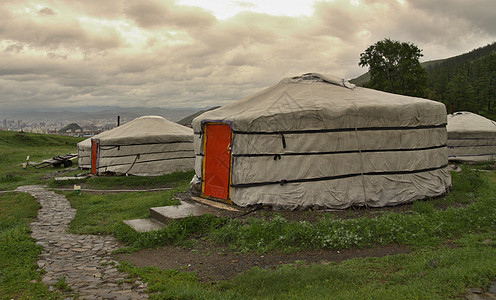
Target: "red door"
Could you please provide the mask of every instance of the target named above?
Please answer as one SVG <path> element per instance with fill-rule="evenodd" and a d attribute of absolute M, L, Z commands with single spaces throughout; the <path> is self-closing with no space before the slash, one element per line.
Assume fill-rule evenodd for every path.
<path fill-rule="evenodd" d="M 229 194 L 230 173 L 231 151 L 231 129 L 229 125 L 225 124 L 207 124 L 205 128 L 205 146 L 204 168 L 203 173 L 204 171 L 203 195 L 225 200 L 228 200 Z"/>
<path fill-rule="evenodd" d="M 97 172 L 97 167 L 98 151 L 99 141 L 95 139 L 96 140 L 91 140 L 91 172 L 92 174 L 96 174 Z"/>

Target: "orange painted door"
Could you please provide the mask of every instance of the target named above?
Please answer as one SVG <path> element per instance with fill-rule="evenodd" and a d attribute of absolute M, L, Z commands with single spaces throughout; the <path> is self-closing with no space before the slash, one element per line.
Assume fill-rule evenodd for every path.
<path fill-rule="evenodd" d="M 91 172 L 92 174 L 96 174 L 97 172 L 97 166 L 98 152 L 98 148 L 99 144 L 98 140 L 91 140 Z"/>
<path fill-rule="evenodd" d="M 203 195 L 220 199 L 227 200 L 229 196 L 230 170 L 231 156 L 231 129 L 229 125 L 225 124 L 207 124 L 205 128 L 205 150 Z"/>

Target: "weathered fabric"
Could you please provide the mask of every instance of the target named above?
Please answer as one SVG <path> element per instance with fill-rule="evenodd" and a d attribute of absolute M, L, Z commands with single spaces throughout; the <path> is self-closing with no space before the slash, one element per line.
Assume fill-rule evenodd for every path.
<path fill-rule="evenodd" d="M 203 126 L 211 121 L 229 124 L 233 132 L 230 198 L 236 204 L 242 206 L 265 204 L 286 208 L 317 206 L 333 208 L 344 208 L 353 205 L 365 205 L 377 207 L 402 203 L 443 194 L 451 187 L 446 145 L 446 110 L 443 104 L 429 100 L 392 94 L 354 86 L 345 81 L 316 74 L 305 74 L 299 77 L 289 78 L 252 96 L 198 116 L 192 121 L 195 134 L 196 176 L 202 178 L 203 166 Z"/>
<path fill-rule="evenodd" d="M 448 115 L 448 123 L 447 127 L 448 135 L 447 145 L 448 145 L 449 160 L 456 161 L 487 161 L 496 159 L 496 122 L 471 112 L 457 112 L 452 114 Z"/>
<path fill-rule="evenodd" d="M 97 140 L 99 144 L 97 166 L 97 173 L 109 172 L 122 173 L 136 175 L 159 175 L 179 171 L 193 170 L 195 161 L 192 129 L 186 127 L 157 116 L 145 116 L 133 120 L 120 126 L 78 143 L 79 165 L 84 168 L 91 168 L 91 140 Z"/>

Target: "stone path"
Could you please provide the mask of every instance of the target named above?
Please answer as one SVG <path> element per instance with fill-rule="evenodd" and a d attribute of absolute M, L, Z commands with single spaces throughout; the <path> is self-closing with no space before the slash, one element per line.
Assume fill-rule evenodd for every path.
<path fill-rule="evenodd" d="M 70 297 L 76 296 L 80 299 L 147 299 L 146 284 L 140 281 L 128 280 L 127 274 L 119 272 L 116 267 L 118 263 L 109 256 L 111 252 L 121 247 L 116 239 L 110 236 L 82 235 L 67 233 L 68 226 L 77 211 L 71 207 L 68 200 L 62 195 L 46 190 L 41 186 L 21 186 L 16 191 L 29 193 L 37 199 L 42 207 L 38 212 L 38 220 L 31 224 L 32 235 L 44 249 L 37 264 L 46 271 L 42 281 L 50 286 L 51 291 L 57 283 L 64 279 L 67 284 L 72 290 L 64 294 Z"/>

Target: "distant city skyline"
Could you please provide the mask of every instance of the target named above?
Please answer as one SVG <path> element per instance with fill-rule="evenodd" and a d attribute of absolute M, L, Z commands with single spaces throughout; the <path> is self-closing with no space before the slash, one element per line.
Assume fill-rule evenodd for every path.
<path fill-rule="evenodd" d="M 10 109 L 42 110 L 69 107 L 76 109 L 88 106 L 203 108 L 226 104 L 253 94 L 278 82 L 283 78 L 309 72 L 317 72 L 352 79 L 368 70 L 358 67 L 359 56 L 369 45 L 386 38 L 414 43 L 423 50 L 423 61 L 445 58 L 461 54 L 496 41 L 496 0 L 459 1 L 449 0 L 330 0 L 326 1 L 310 0 L 262 1 L 258 0 L 128 0 L 73 0 L 2 0 L 0 7 L 0 112 Z"/>

